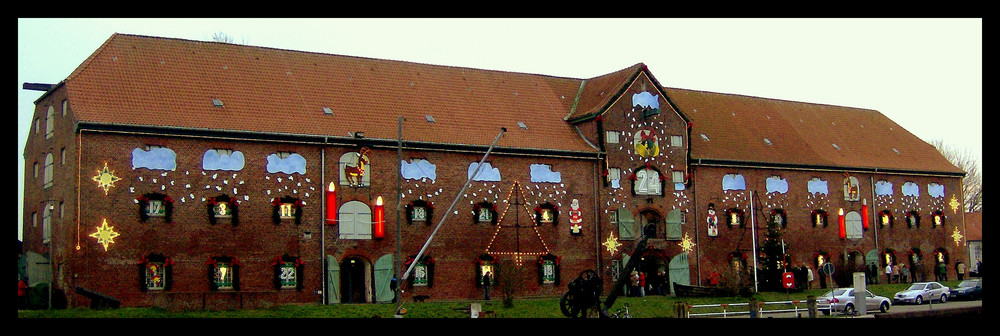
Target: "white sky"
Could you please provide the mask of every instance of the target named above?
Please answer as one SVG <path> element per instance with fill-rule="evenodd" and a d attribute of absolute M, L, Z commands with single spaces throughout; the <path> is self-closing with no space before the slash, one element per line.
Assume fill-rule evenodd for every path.
<path fill-rule="evenodd" d="M 114 33 L 121 33 L 209 41 L 215 33 L 224 33 L 240 44 L 293 50 L 588 79 L 643 62 L 663 86 L 878 110 L 925 141 L 941 139 L 945 144 L 970 153 L 982 164 L 982 19 L 400 19 L 18 19 L 18 195 L 23 194 L 24 165 L 23 148 L 30 129 L 34 102 L 42 92 L 21 89 L 23 83 L 59 83 Z M 22 238 L 23 197 L 18 197 L 18 238 Z"/>

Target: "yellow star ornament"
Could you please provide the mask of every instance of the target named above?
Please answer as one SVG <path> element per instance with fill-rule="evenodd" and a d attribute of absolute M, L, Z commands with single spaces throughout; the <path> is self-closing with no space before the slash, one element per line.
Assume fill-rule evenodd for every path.
<path fill-rule="evenodd" d="M 103 169 L 98 171 L 98 175 L 91 178 L 98 183 L 98 187 L 100 187 L 104 189 L 106 195 L 108 194 L 108 190 L 113 187 L 115 182 L 116 182 L 122 179 L 116 177 L 112 171 L 110 171 L 106 163 Z"/>
<path fill-rule="evenodd" d="M 696 244 L 693 241 L 688 235 L 689 234 L 685 233 L 684 237 L 680 243 L 678 244 L 684 252 L 691 252 L 693 248 Z"/>
<path fill-rule="evenodd" d="M 962 235 L 957 227 L 955 227 L 953 232 L 952 237 L 956 244 L 956 246 L 961 246 L 961 241 L 964 236 Z"/>
<path fill-rule="evenodd" d="M 89 236 L 97 239 L 99 243 L 103 245 L 106 252 L 110 243 L 114 243 L 113 239 L 119 236 L 120 234 L 114 231 L 114 226 L 108 226 L 107 220 L 105 218 L 101 226 L 97 227 L 97 232 L 90 234 Z"/>
<path fill-rule="evenodd" d="M 610 254 L 614 255 L 617 251 L 618 249 L 621 245 L 617 240 L 614 235 L 612 231 L 609 235 L 608 239 L 604 242 L 602 243 L 606 248 Z"/>

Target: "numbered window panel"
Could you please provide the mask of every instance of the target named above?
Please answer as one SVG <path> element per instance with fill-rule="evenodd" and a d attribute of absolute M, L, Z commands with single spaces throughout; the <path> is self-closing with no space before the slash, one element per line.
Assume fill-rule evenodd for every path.
<path fill-rule="evenodd" d="M 163 200 L 149 200 L 148 205 L 145 213 L 149 216 L 158 216 L 160 217 L 165 216 L 165 205 Z"/>
<path fill-rule="evenodd" d="M 298 281 L 296 274 L 297 269 L 294 262 L 282 262 L 278 269 L 278 280 L 280 289 L 294 289 L 297 287 Z"/>
<path fill-rule="evenodd" d="M 479 222 L 484 223 L 488 223 L 492 222 L 493 218 L 493 214 L 491 210 L 485 207 L 481 207 L 478 211 L 477 217 Z"/>
<path fill-rule="evenodd" d="M 652 169 L 640 169 L 635 173 L 634 191 L 636 195 L 661 195 L 662 191 L 662 184 L 659 172 Z"/>
<path fill-rule="evenodd" d="M 418 221 L 423 222 L 427 220 L 427 208 L 422 206 L 414 206 L 412 209 L 412 221 Z"/>
<path fill-rule="evenodd" d="M 279 214 L 280 218 L 284 219 L 293 218 L 295 212 L 294 203 L 281 203 L 279 206 Z"/>
<path fill-rule="evenodd" d="M 216 217 L 231 217 L 232 213 L 232 208 L 229 202 L 222 201 L 217 203 L 213 208 Z"/>
<path fill-rule="evenodd" d="M 428 268 L 426 264 L 417 264 L 414 268 L 414 273 L 413 286 L 420 286 L 424 287 L 428 286 L 429 280 L 429 275 Z"/>
<path fill-rule="evenodd" d="M 545 208 L 543 208 L 539 210 L 540 217 L 539 220 L 540 223 L 549 223 L 549 224 L 553 223 L 554 219 L 554 214 L 553 209 Z"/>

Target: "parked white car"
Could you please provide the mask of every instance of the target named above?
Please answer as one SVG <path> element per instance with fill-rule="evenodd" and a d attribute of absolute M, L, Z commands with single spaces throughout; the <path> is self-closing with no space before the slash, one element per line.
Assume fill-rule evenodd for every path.
<path fill-rule="evenodd" d="M 949 287 L 944 286 L 937 282 L 920 282 L 912 284 L 908 289 L 896 293 L 893 298 L 893 303 L 913 303 L 919 305 L 926 301 L 934 301 L 947 302 L 950 290 Z"/>
<path fill-rule="evenodd" d="M 825 315 L 829 315 L 832 312 L 837 312 L 849 315 L 853 315 L 858 311 L 855 302 L 855 288 L 839 288 L 830 291 L 817 298 L 817 309 Z M 885 297 L 874 295 L 869 291 L 865 291 L 865 300 L 866 312 L 873 312 L 878 311 L 885 314 L 891 307 L 891 300 Z"/>

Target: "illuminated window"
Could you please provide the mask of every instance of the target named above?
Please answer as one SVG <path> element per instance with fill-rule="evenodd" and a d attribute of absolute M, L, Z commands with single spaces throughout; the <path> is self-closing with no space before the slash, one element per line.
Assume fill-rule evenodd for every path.
<path fill-rule="evenodd" d="M 165 212 L 165 206 L 163 200 L 150 200 L 146 212 L 148 216 L 164 216 Z"/>
<path fill-rule="evenodd" d="M 213 208 L 216 217 L 231 217 L 232 213 L 232 207 L 228 201 L 217 201 Z"/>
<path fill-rule="evenodd" d="M 221 195 L 219 196 L 209 198 L 207 202 L 208 206 L 210 224 L 215 225 L 218 218 L 229 218 L 234 226 L 239 224 L 238 210 L 240 205 L 238 200 L 227 195 Z"/>
<path fill-rule="evenodd" d="M 142 290 L 159 291 L 169 290 L 170 288 L 172 263 L 171 259 L 158 254 L 151 254 L 142 259 L 141 264 L 143 271 L 141 282 L 142 286 Z"/>
<path fill-rule="evenodd" d="M 558 223 L 558 211 L 557 207 L 547 201 L 546 203 L 541 204 L 534 209 L 536 218 L 536 225 Z"/>
<path fill-rule="evenodd" d="M 637 195 L 660 195 L 662 191 L 662 183 L 659 171 L 649 168 L 637 170 L 635 174 L 635 179 L 633 187 L 634 193 Z"/>
<path fill-rule="evenodd" d="M 233 267 L 227 263 L 217 262 L 215 265 L 214 277 L 214 281 L 216 289 L 226 290 L 230 290 L 234 288 L 233 283 L 233 274 L 235 273 Z"/>

